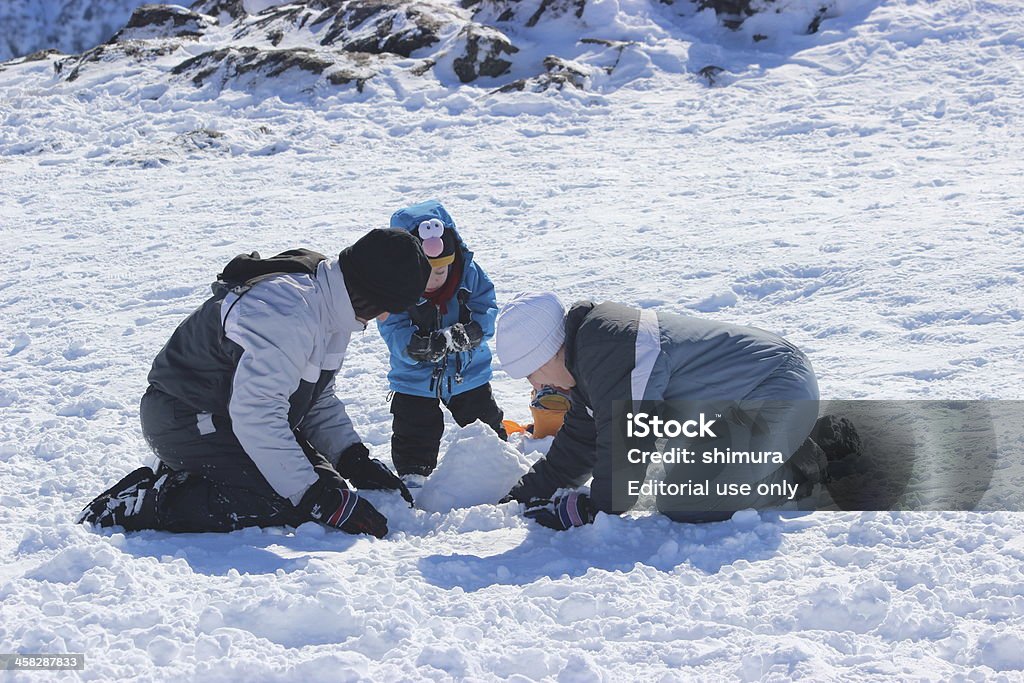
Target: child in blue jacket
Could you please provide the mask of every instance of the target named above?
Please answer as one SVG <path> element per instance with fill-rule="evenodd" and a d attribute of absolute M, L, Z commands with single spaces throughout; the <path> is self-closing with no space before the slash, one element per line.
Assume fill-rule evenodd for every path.
<path fill-rule="evenodd" d="M 393 418 L 392 457 L 397 472 L 409 481 L 430 474 L 436 466 L 444 422 L 440 404 L 445 404 L 458 424 L 465 426 L 479 419 L 491 427 L 503 440 L 507 436 L 502 424 L 503 415 L 491 392 L 491 354 L 486 342 L 493 336 L 497 309 L 493 284 L 475 261 L 456 230 L 455 223 L 439 201 L 429 200 L 394 212 L 390 227 L 406 230 L 419 238 L 432 267 L 432 272 L 422 299 L 407 311 L 378 322 L 379 330 L 389 347 L 391 368 L 388 376 L 392 392 L 391 411 Z"/>

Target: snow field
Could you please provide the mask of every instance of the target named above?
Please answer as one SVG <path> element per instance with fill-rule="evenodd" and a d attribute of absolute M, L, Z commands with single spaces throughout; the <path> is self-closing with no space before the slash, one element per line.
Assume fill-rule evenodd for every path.
<path fill-rule="evenodd" d="M 305 246 L 334 253 L 407 202 L 442 198 L 503 300 L 524 289 L 553 289 L 567 301 L 586 296 L 752 324 L 782 333 L 810 353 L 826 398 L 1022 399 L 1021 196 L 1021 9 L 1015 2 L 904 2 L 851 4 L 813 36 L 774 38 L 752 46 L 744 35 L 702 34 L 699 15 L 666 36 L 647 17 L 665 10 L 635 1 L 591 6 L 612 37 L 647 37 L 627 55 L 630 70 L 589 92 L 503 94 L 386 74 L 361 94 L 343 88 L 311 97 L 285 82 L 255 95 L 230 90 L 213 100 L 151 67 L 100 66 L 73 83 L 57 83 L 49 61 L 0 67 L 0 578 L 0 651 L 86 652 L 87 663 L 77 680 L 694 680 L 1020 680 L 1024 666 L 1024 518 L 1018 513 L 819 513 L 803 516 L 741 513 L 725 524 L 684 527 L 655 516 L 600 517 L 593 526 L 560 535 L 526 522 L 515 505 L 478 505 L 526 464 L 476 427 L 446 430 L 443 463 L 421 509 L 411 510 L 395 494 L 366 494 L 389 518 L 392 534 L 383 541 L 328 532 L 316 525 L 218 535 L 93 533 L 70 522 L 78 508 L 145 457 L 137 410 L 149 364 L 176 324 L 204 299 L 214 273 L 238 252 Z M 373 328 L 355 337 L 337 386 L 373 454 L 387 460 L 390 434 L 384 345 Z M 526 422 L 529 388 L 496 369 L 494 390 L 508 417 Z M 726 68 L 721 87 L 709 87 L 692 73 L 710 63 Z M 67 680 L 66 675 L 8 672 L 10 681 Z"/>

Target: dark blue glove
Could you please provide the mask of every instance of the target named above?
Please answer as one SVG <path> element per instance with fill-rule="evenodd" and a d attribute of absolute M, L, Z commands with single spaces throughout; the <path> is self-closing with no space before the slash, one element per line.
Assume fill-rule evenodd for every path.
<path fill-rule="evenodd" d="M 340 474 L 358 489 L 381 490 L 397 490 L 411 507 L 414 503 L 412 495 L 402 480 L 381 461 L 370 457 L 368 449 L 360 441 L 345 449 L 339 458 L 337 470 Z"/>
<path fill-rule="evenodd" d="M 524 514 L 543 526 L 557 530 L 564 530 L 592 523 L 595 517 L 595 512 L 587 495 L 582 493 L 572 492 L 552 499 L 533 499 L 527 505 Z"/>
<path fill-rule="evenodd" d="M 447 341 L 442 331 L 436 331 L 428 335 L 423 335 L 414 333 L 407 348 L 407 353 L 411 359 L 418 361 L 436 362 L 446 355 L 448 350 Z"/>
<path fill-rule="evenodd" d="M 380 539 L 388 534 L 387 518 L 377 511 L 374 506 L 350 489 L 336 472 L 327 465 L 313 467 L 320 477 L 309 489 L 303 497 L 298 508 L 312 519 L 351 534 L 370 534 Z"/>

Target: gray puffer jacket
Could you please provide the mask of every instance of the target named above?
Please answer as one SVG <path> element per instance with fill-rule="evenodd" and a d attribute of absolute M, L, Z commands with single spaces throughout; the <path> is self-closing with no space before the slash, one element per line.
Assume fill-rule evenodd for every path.
<path fill-rule="evenodd" d="M 284 274 L 270 276 L 242 289 L 229 289 L 222 283 L 213 283 L 214 295 L 180 324 L 154 361 L 148 380 L 153 387 L 184 402 L 199 414 L 208 413 L 230 419 L 232 431 L 253 462 L 278 494 L 297 504 L 317 476 L 298 443 L 295 431 L 336 464 L 339 453 L 359 440 L 341 400 L 334 393 L 334 379 L 343 362 L 352 332 L 365 329 L 356 318 L 337 259 L 321 261 L 314 275 Z"/>
<path fill-rule="evenodd" d="M 566 366 L 577 382 L 572 391 L 572 407 L 546 456 L 536 463 L 510 492 L 518 502 L 550 497 L 558 488 L 582 486 L 592 474 L 591 499 L 597 510 L 620 513 L 626 509 L 612 503 L 612 477 L 628 473 L 635 479 L 637 466 L 613 460 L 612 401 L 737 401 L 743 399 L 786 361 L 802 353 L 784 338 L 760 329 L 680 315 L 637 309 L 614 303 L 577 302 L 567 313 L 565 321 Z"/>

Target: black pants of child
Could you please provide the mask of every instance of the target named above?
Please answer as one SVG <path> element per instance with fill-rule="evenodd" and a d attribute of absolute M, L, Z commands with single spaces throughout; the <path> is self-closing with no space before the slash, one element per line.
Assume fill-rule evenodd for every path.
<path fill-rule="evenodd" d="M 392 459 L 399 475 L 412 474 L 426 475 L 433 471 L 437 464 L 440 442 L 444 429 L 444 418 L 437 398 L 430 398 L 395 392 L 391 402 L 391 412 L 393 416 Z M 481 386 L 451 397 L 446 404 L 454 419 L 461 426 L 466 426 L 477 420 L 481 420 L 495 431 L 503 441 L 508 437 L 502 424 L 503 412 L 496 403 L 489 382 Z"/>
<path fill-rule="evenodd" d="M 157 491 L 157 504 L 152 528 L 177 532 L 223 532 L 251 526 L 268 526 L 297 525 L 306 520 L 289 501 L 277 494 L 256 467 L 234 435 L 229 419 L 196 411 L 180 401 L 151 387 L 141 401 L 140 412 L 144 437 L 163 465 L 160 472 L 170 472 Z M 308 458 L 323 458 L 319 454 L 309 453 Z"/>

